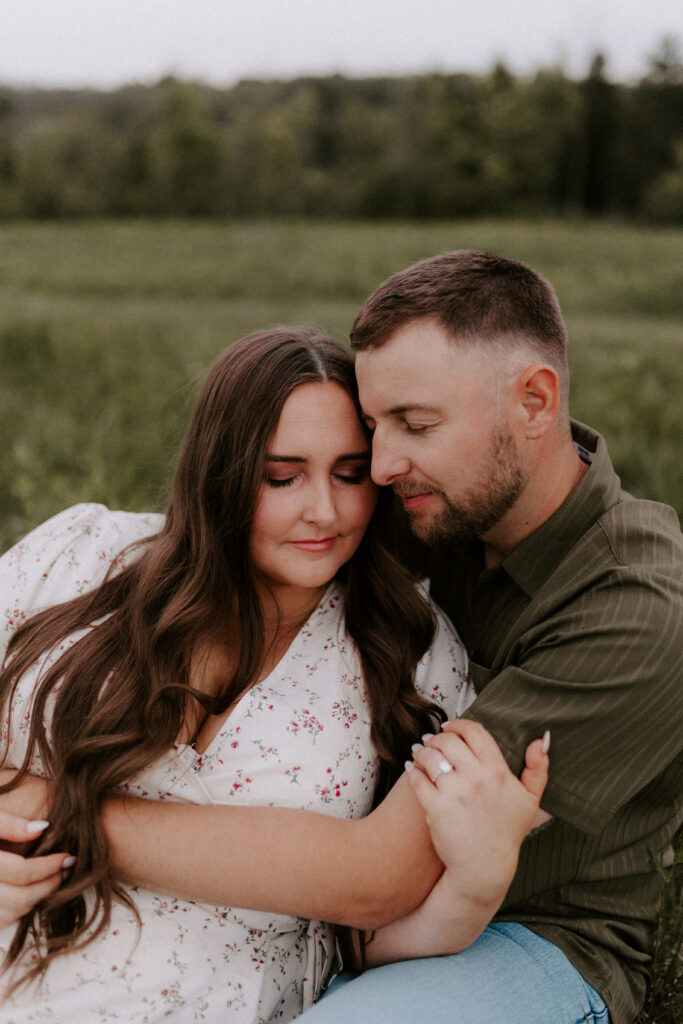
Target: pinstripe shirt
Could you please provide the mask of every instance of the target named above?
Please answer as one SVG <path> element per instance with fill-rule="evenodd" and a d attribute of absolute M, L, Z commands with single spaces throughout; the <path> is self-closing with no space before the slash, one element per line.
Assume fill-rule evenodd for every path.
<path fill-rule="evenodd" d="M 552 730 L 551 775 L 542 805 L 554 820 L 523 843 L 518 871 L 498 917 L 521 923 L 558 945 L 608 1004 L 613 1024 L 629 1024 L 642 1004 L 661 884 L 651 856 L 665 855 L 683 816 L 683 547 L 678 518 L 668 506 L 635 499 L 622 491 L 601 436 L 574 422 L 574 441 L 591 469 L 558 510 L 497 567 L 484 569 L 481 545 L 435 552 L 432 562 L 432 595 L 454 621 L 468 650 L 477 698 L 466 715 L 480 721 L 497 739 L 513 771 L 519 772 L 527 743 Z"/>

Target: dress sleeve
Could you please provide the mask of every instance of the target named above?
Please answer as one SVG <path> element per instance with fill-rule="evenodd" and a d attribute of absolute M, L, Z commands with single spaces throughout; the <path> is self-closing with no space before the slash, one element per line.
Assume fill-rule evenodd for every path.
<path fill-rule="evenodd" d="M 432 602 L 437 621 L 437 630 L 431 646 L 419 661 L 416 669 L 415 682 L 416 688 L 426 697 L 442 707 L 449 719 L 458 718 L 472 702 L 475 696 L 475 691 L 468 677 L 468 661 L 465 649 L 452 623 L 443 611 Z"/>
<path fill-rule="evenodd" d="M 80 504 L 65 510 L 36 528 L 0 558 L 0 662 L 4 657 L 7 646 L 14 631 L 32 613 L 40 609 L 72 599 L 100 584 L 113 563 L 123 569 L 130 557 L 126 550 L 131 545 L 156 533 L 164 522 L 162 516 L 110 511 L 100 504 Z"/>

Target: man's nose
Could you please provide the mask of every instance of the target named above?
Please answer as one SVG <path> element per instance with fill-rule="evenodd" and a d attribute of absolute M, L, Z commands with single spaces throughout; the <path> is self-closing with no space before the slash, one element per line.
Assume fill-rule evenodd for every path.
<path fill-rule="evenodd" d="M 389 485 L 397 479 L 409 473 L 411 466 L 409 459 L 403 455 L 398 449 L 387 441 L 379 431 L 375 430 L 372 441 L 372 451 L 371 474 L 373 481 L 380 486 Z"/>

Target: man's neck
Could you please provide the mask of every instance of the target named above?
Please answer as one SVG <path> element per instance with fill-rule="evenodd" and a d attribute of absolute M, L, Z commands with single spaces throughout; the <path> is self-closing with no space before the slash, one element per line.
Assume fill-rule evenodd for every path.
<path fill-rule="evenodd" d="M 557 511 L 583 479 L 590 468 L 579 456 L 571 441 L 558 454 L 556 459 L 543 461 L 543 469 L 538 468 L 515 504 L 491 531 L 481 537 L 484 549 L 484 558 L 486 569 L 498 565 L 517 547 Z"/>

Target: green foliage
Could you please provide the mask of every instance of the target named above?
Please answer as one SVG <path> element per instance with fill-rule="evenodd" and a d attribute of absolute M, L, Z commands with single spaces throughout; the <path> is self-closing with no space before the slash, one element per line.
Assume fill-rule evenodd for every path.
<path fill-rule="evenodd" d="M 678 834 L 675 845 L 673 863 L 665 868 L 660 861 L 656 864 L 664 882 L 664 887 L 653 954 L 652 979 L 644 1008 L 636 1024 L 679 1024 L 683 1018 L 683 829 Z"/>
<path fill-rule="evenodd" d="M 517 78 L 499 64 L 489 75 L 435 74 L 393 79 L 302 78 L 283 82 L 243 82 L 224 90 L 168 77 L 154 86 L 127 87 L 114 92 L 5 90 L 0 93 L 0 217 L 23 216 L 43 218 L 110 215 L 197 216 L 443 217 L 627 212 L 668 223 L 681 217 L 676 148 L 683 138 L 683 72 L 675 41 L 665 39 L 641 82 L 627 85 L 609 82 L 606 58 L 597 53 L 584 81 L 572 80 L 560 67 L 545 69 L 528 78 Z"/>

